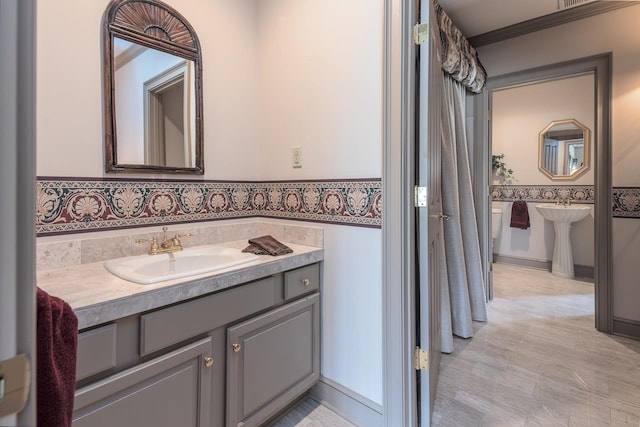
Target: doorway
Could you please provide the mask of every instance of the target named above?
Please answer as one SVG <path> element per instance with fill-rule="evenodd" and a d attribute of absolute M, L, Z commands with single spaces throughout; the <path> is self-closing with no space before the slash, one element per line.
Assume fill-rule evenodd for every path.
<path fill-rule="evenodd" d="M 510 88 L 520 88 L 533 84 L 585 76 L 592 78 L 595 90 L 593 105 L 595 112 L 592 136 L 594 151 L 591 167 L 593 171 L 593 224 L 594 266 L 593 270 L 595 293 L 595 328 L 602 332 L 610 332 L 612 328 L 611 303 L 611 176 L 610 143 L 609 139 L 610 125 L 610 66 L 611 56 L 608 54 L 556 64 L 496 77 L 488 80 L 485 92 L 475 97 L 474 107 L 476 115 L 475 140 L 480 141 L 475 152 L 476 180 L 475 192 L 478 203 L 478 218 L 481 235 L 481 246 L 487 278 L 487 295 L 492 295 L 492 237 L 490 231 L 492 196 L 490 192 L 491 138 L 492 125 L 490 119 L 492 102 L 495 94 Z M 511 194 L 511 198 L 520 196 L 523 194 Z M 503 222 L 509 217 L 503 213 Z"/>

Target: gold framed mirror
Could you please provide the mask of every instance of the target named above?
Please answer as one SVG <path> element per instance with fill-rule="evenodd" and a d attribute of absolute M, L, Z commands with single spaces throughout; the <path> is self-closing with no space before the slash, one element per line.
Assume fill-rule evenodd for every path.
<path fill-rule="evenodd" d="M 139 172 L 203 174 L 202 65 L 200 44 L 195 31 L 184 17 L 171 7 L 157 0 L 112 0 L 108 6 L 103 17 L 103 63 L 105 131 L 105 172 Z"/>
<path fill-rule="evenodd" d="M 539 170 L 553 180 L 567 180 L 574 179 L 585 173 L 590 168 L 590 130 L 586 126 L 574 119 L 567 119 L 552 122 L 539 133 Z"/>

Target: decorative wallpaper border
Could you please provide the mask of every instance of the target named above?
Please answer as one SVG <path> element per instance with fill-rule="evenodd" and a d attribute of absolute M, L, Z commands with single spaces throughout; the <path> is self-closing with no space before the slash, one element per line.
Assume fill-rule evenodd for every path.
<path fill-rule="evenodd" d="M 622 218 L 640 218 L 640 187 L 614 187 L 612 195 L 613 208 L 612 206 L 613 213 L 613 217 Z"/>
<path fill-rule="evenodd" d="M 593 204 L 595 200 L 594 197 L 594 185 L 493 185 L 491 188 L 491 197 L 493 201 L 505 201 L 523 200 L 529 202 L 549 202 L 558 199 L 571 199 L 571 203 Z"/>
<path fill-rule="evenodd" d="M 558 198 L 562 199 L 570 198 L 572 203 L 593 204 L 595 200 L 594 197 L 594 187 L 586 185 L 576 186 L 568 186 L 558 185 L 554 186 L 532 185 L 494 185 L 491 189 L 491 196 L 493 201 L 499 201 L 504 202 L 518 200 L 523 200 L 529 202 L 547 202 L 554 201 Z M 612 192 L 612 210 L 611 215 L 615 218 L 631 218 L 640 219 L 640 187 L 613 187 Z"/>
<path fill-rule="evenodd" d="M 36 182 L 36 236 L 98 231 L 173 223 L 201 222 L 234 218 L 267 217 L 368 227 L 381 228 L 382 214 L 382 198 L 381 179 L 244 182 L 168 180 L 101 178 L 77 178 L 39 177 Z"/>

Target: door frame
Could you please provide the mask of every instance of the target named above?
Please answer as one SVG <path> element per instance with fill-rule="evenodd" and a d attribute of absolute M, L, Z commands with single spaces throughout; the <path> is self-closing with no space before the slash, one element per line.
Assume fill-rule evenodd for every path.
<path fill-rule="evenodd" d="M 478 201 L 478 220 L 481 233 L 481 249 L 485 260 L 491 259 L 491 246 L 489 228 L 491 202 L 490 197 L 490 158 L 491 154 L 490 133 L 490 110 L 492 93 L 497 90 L 569 77 L 590 74 L 594 75 L 595 93 L 595 129 L 593 133 L 595 146 L 594 171 L 595 176 L 594 183 L 594 237 L 595 327 L 600 332 L 613 333 L 612 297 L 612 192 L 610 132 L 611 122 L 612 53 L 598 55 L 562 62 L 488 78 L 485 89 L 482 93 L 474 97 L 474 118 L 475 163 L 476 177 L 475 196 Z M 484 262 L 486 269 L 489 262 Z"/>
<path fill-rule="evenodd" d="M 383 426 L 417 426 L 417 396 L 416 373 L 413 363 L 413 350 L 416 346 L 415 300 L 416 268 L 415 208 L 413 201 L 413 189 L 415 182 L 415 166 L 414 143 L 416 132 L 415 114 L 416 48 L 413 42 L 413 25 L 418 20 L 419 0 L 384 0 L 383 84 L 382 161 L 383 220 L 382 229 L 382 281 L 383 385 Z"/>
<path fill-rule="evenodd" d="M 31 372 L 27 404 L 21 413 L 0 417 L 0 425 L 36 425 L 36 336 L 35 223 L 35 120 L 36 0 L 1 0 L 0 5 L 0 49 L 3 59 L 0 63 L 0 92 L 2 96 L 0 107 L 0 163 L 3 179 L 0 184 L 2 229 L 0 267 L 4 281 L 0 287 L 0 362 L 23 353 L 29 360 Z"/>

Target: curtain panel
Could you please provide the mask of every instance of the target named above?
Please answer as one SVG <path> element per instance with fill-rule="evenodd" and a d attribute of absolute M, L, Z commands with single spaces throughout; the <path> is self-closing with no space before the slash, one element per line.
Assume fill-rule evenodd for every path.
<path fill-rule="evenodd" d="M 443 70 L 447 73 L 455 80 L 461 83 L 473 93 L 479 93 L 483 90 L 486 80 L 486 71 L 480 62 L 475 48 L 469 42 L 458 28 L 454 25 L 449 17 L 437 2 L 434 2 L 435 10 L 440 33 L 440 45 L 438 50 L 438 54 L 441 64 Z"/>

